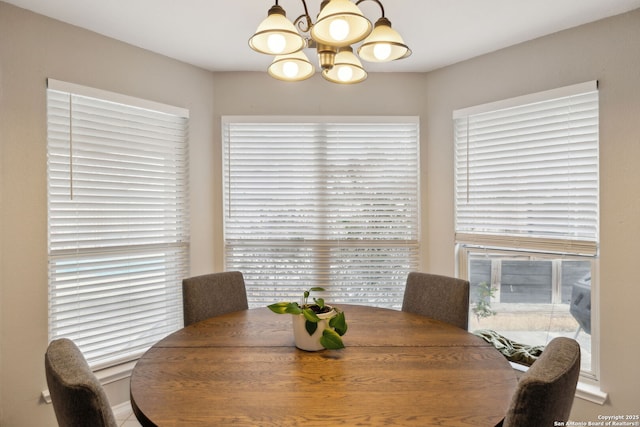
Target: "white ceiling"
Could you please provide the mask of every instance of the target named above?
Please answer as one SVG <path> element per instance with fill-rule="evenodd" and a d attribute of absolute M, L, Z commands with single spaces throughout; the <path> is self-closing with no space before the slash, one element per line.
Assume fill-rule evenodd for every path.
<path fill-rule="evenodd" d="M 270 64 L 272 58 L 252 51 L 246 43 L 275 0 L 1 0 L 26 9 L 213 71 L 263 71 Z M 528 40 L 634 9 L 640 8 L 640 0 L 381 0 L 385 9 L 385 15 L 414 52 L 409 58 L 385 64 L 364 64 L 368 71 L 393 71 L 424 72 Z M 287 11 L 287 17 L 293 20 L 304 12 L 301 0 L 280 0 L 279 4 Z M 374 1 L 365 1 L 359 5 L 364 14 L 374 23 L 380 16 L 380 8 Z M 321 0 L 307 0 L 310 15 L 315 18 Z"/>

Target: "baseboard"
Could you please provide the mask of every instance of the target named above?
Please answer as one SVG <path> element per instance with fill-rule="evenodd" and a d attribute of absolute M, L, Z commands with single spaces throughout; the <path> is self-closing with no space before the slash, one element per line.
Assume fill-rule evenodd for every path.
<path fill-rule="evenodd" d="M 121 403 L 112 407 L 112 409 L 114 416 L 117 420 L 121 419 L 125 419 L 132 414 L 132 410 L 130 402 L 130 401 L 126 401 L 126 402 Z"/>

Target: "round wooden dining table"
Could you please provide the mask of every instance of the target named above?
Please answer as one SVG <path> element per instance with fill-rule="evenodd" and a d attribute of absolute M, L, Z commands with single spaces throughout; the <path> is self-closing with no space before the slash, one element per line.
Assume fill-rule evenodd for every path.
<path fill-rule="evenodd" d="M 299 426 L 495 426 L 505 415 L 517 383 L 514 372 L 507 360 L 491 345 L 467 331 L 423 316 L 395 310 L 353 305 L 341 305 L 348 323 L 348 332 L 343 338 L 346 349 L 311 352 L 301 351 L 294 346 L 291 315 L 274 313 L 265 308 L 250 309 L 208 319 L 181 329 L 158 342 L 143 355 L 133 370 L 130 384 L 131 402 L 135 415 L 143 426 Z"/>

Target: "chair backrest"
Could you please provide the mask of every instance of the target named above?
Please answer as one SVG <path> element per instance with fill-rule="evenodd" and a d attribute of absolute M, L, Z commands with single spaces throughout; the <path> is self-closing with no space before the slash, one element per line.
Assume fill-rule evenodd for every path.
<path fill-rule="evenodd" d="M 72 340 L 64 338 L 51 341 L 45 354 L 45 368 L 46 378 L 57 421 L 60 427 L 84 427 L 88 426 L 103 427 L 117 427 L 116 421 L 105 392 L 102 386 L 91 370 L 82 353 Z"/>
<path fill-rule="evenodd" d="M 580 370 L 580 346 L 574 339 L 563 337 L 558 337 L 549 342 L 540 356 L 521 377 L 504 421 L 502 427 L 532 427 L 562 425 L 569 419 Z"/>
<path fill-rule="evenodd" d="M 247 309 L 248 303 L 244 279 L 241 272 L 233 271 L 208 274 L 184 279 L 182 283 L 184 323 L 186 326 L 205 319 L 232 312 Z"/>
<path fill-rule="evenodd" d="M 468 326 L 469 306 L 469 281 L 450 277 L 418 272 L 409 272 L 407 279 L 402 307 L 402 311 L 414 313 L 430 317 L 459 327 L 466 330 Z"/>

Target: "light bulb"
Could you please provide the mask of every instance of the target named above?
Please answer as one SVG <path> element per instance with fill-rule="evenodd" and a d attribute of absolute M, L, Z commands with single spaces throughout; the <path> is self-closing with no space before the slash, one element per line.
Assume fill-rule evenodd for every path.
<path fill-rule="evenodd" d="M 267 43 L 268 47 L 273 54 L 278 54 L 284 51 L 286 43 L 285 37 L 283 35 L 275 33 L 268 36 Z"/>
<path fill-rule="evenodd" d="M 341 18 L 336 19 L 332 20 L 329 27 L 329 31 L 330 35 L 334 40 L 339 41 L 345 40 L 349 33 L 350 29 L 349 24 L 346 20 Z"/>
<path fill-rule="evenodd" d="M 373 50 L 373 55 L 374 53 L 375 58 L 382 61 L 388 59 L 391 53 L 391 45 L 388 43 L 376 43 Z"/>
<path fill-rule="evenodd" d="M 282 70 L 285 76 L 291 78 L 295 77 L 298 73 L 299 72 L 299 68 L 298 64 L 293 61 L 287 61 L 282 65 Z"/>
<path fill-rule="evenodd" d="M 353 76 L 353 70 L 348 66 L 339 66 L 337 73 L 338 78 L 340 81 L 347 82 L 351 80 Z"/>

